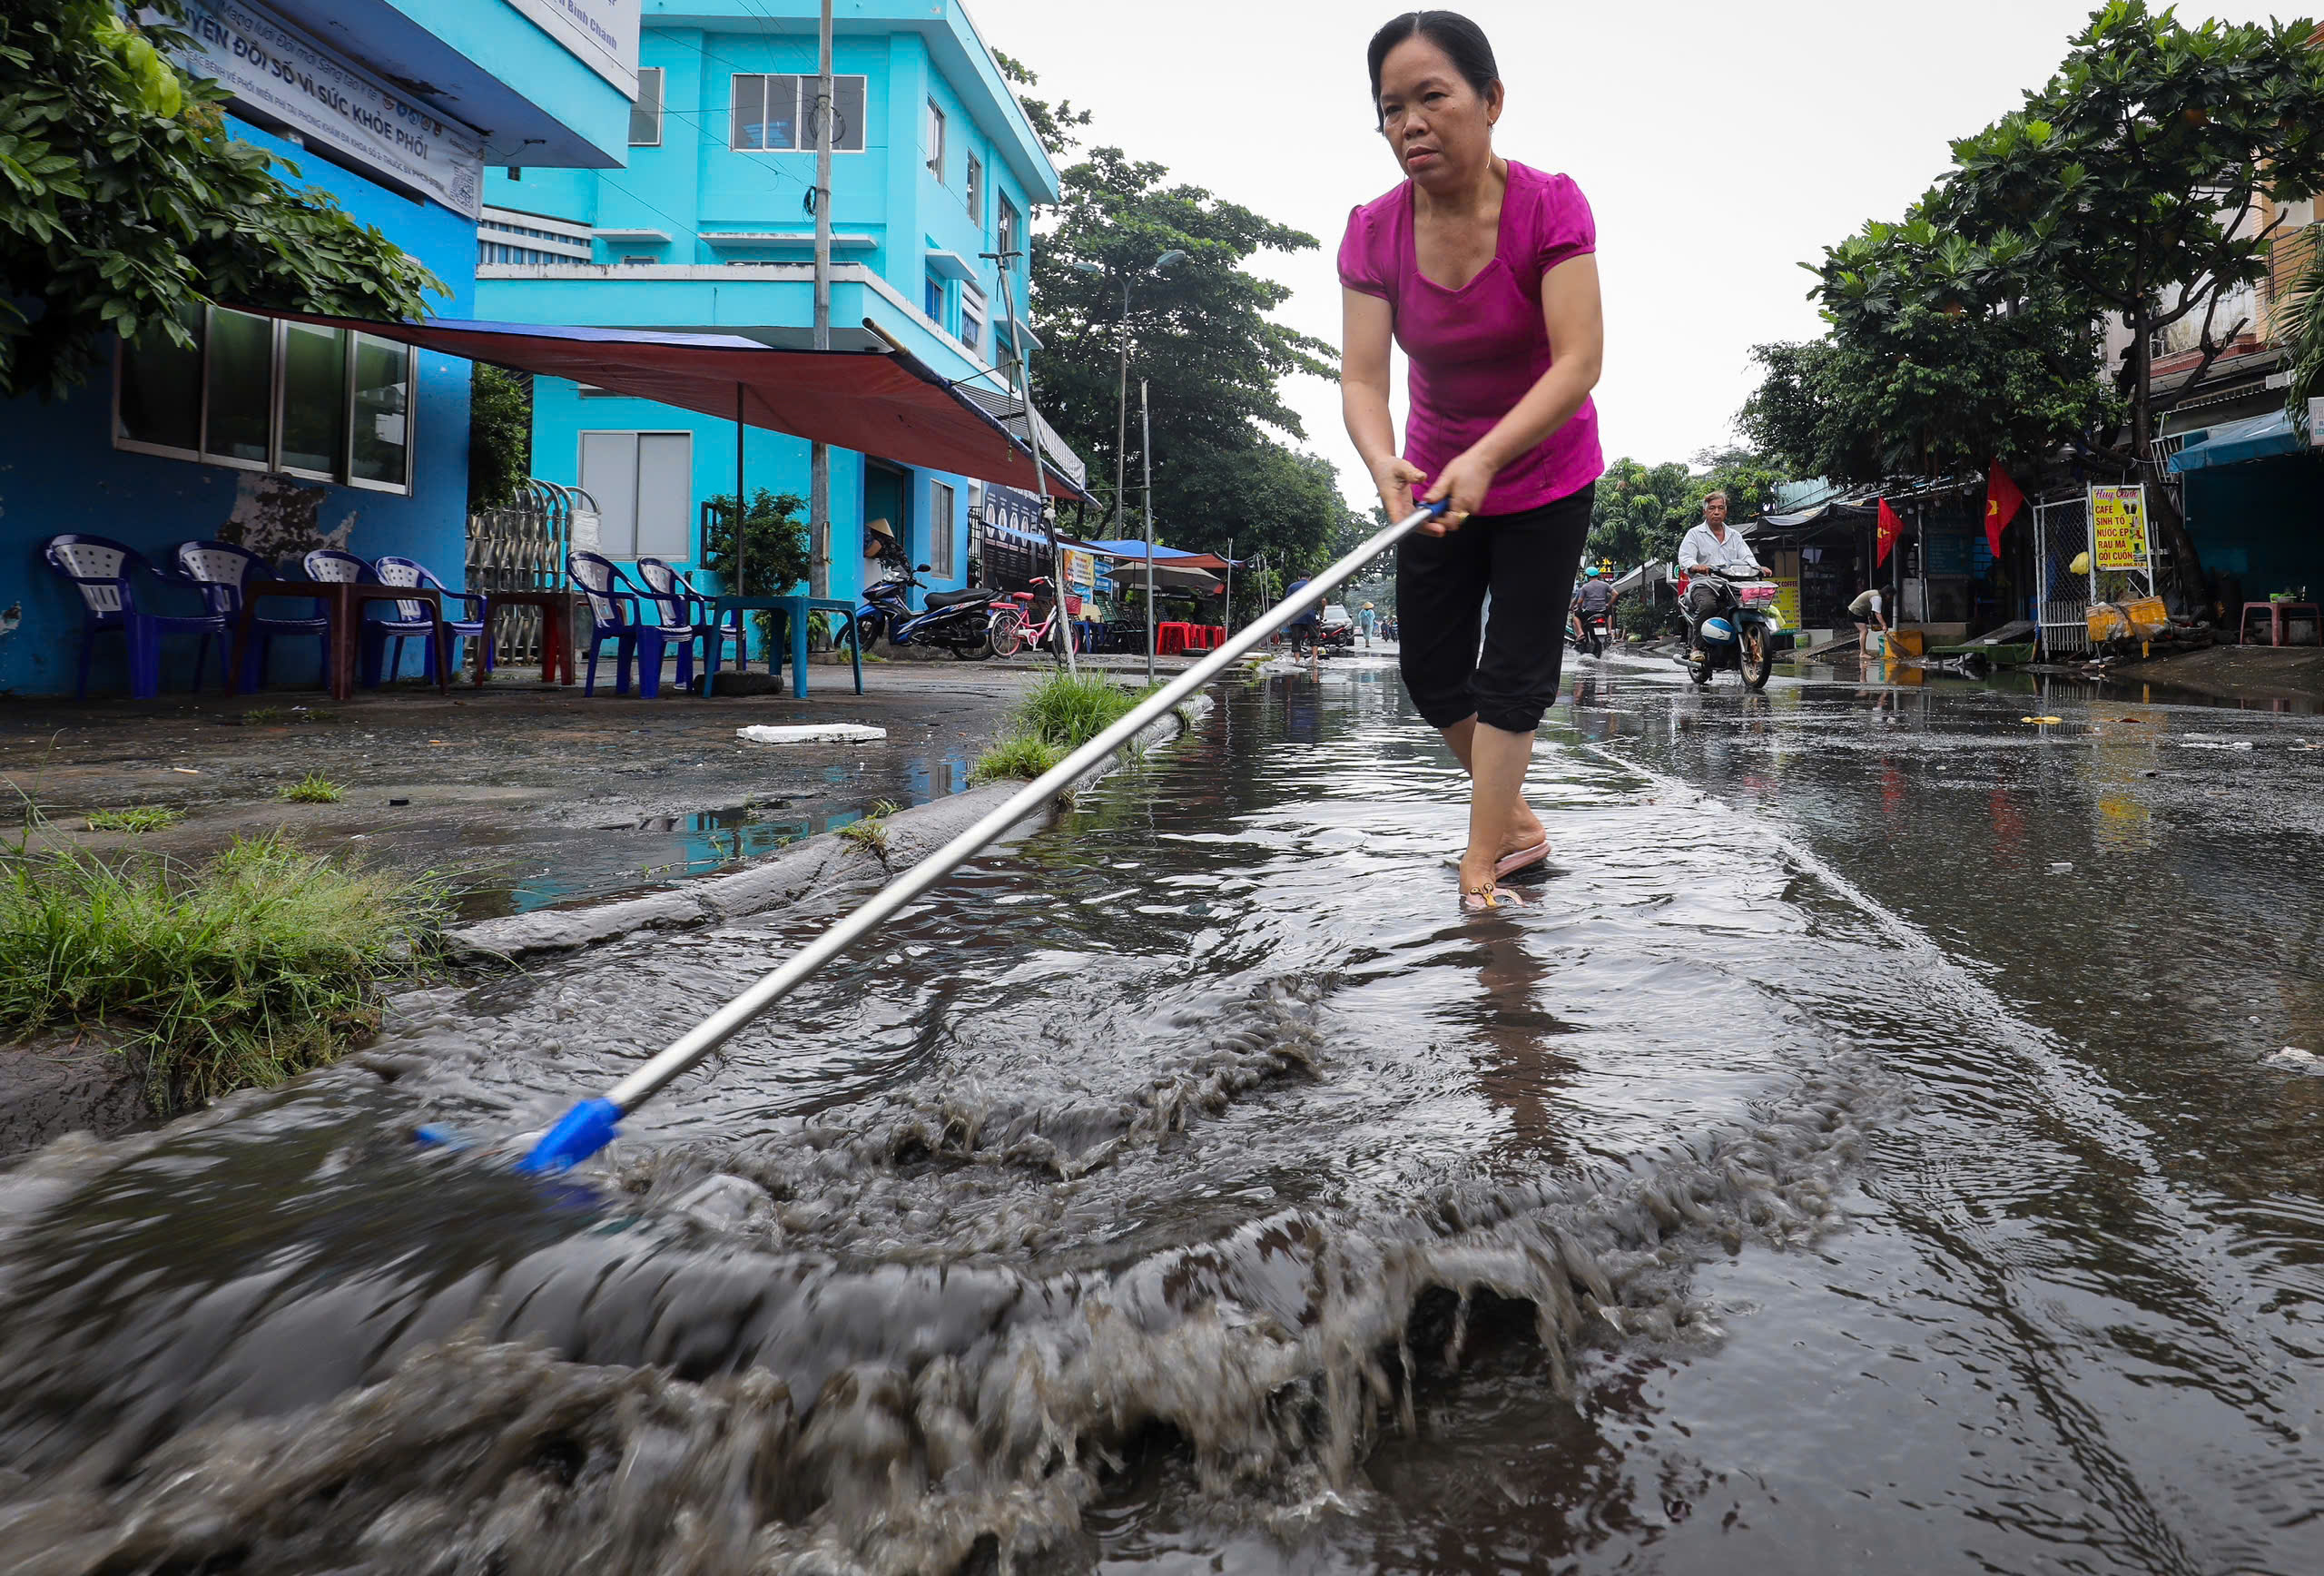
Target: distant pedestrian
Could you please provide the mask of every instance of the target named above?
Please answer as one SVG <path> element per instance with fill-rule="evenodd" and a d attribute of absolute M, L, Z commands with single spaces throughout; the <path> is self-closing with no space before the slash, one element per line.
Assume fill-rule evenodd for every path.
<path fill-rule="evenodd" d="M 1490 910 L 1513 901 L 1499 881 L 1548 858 L 1547 833 L 1521 793 L 1539 720 L 1558 694 L 1568 596 L 1588 529 L 1594 482 L 1603 469 L 1591 392 L 1600 376 L 1603 340 L 1593 215 L 1574 182 L 1501 157 L 1492 138 L 1507 98 L 1490 43 L 1472 21 L 1445 10 L 1411 11 L 1383 26 L 1369 43 L 1367 64 L 1378 124 L 1405 178 L 1386 194 L 1353 211 L 1337 260 L 1344 290 L 1343 408 L 1347 428 L 1392 520 L 1408 517 L 1418 501 L 1449 506 L 1397 551 L 1397 609 L 1413 608 L 1414 632 L 1399 652 L 1403 684 L 1423 717 L 1440 732 L 1472 779 L 1470 822 L 1459 881 L 1464 910 Z M 1392 346 L 1402 346 L 1410 363 L 1409 418 L 1400 453 L 1390 405 Z"/>
<path fill-rule="evenodd" d="M 1377 615 L 1374 604 L 1368 602 L 1364 604 L 1356 617 L 1356 625 L 1365 649 L 1372 649 L 1377 621 Z"/>

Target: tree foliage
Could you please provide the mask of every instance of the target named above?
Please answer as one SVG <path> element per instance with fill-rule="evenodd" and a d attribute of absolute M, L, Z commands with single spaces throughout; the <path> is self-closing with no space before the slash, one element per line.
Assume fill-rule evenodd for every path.
<path fill-rule="evenodd" d="M 1077 133 L 1092 122 L 1092 112 L 1076 109 L 1068 100 L 1054 103 L 1019 93 L 1015 96 L 1032 130 L 1052 160 L 1063 159 L 1080 144 Z M 996 49 L 992 54 L 1004 79 L 1015 89 L 1038 85 L 1039 76 L 1021 62 Z"/>
<path fill-rule="evenodd" d="M 804 519 L 807 502 L 793 493 L 776 494 L 763 487 L 753 493 L 745 527 L 742 583 L 737 586 L 734 566 L 736 494 L 719 494 L 705 501 L 712 518 L 704 546 L 704 566 L 725 586 L 746 596 L 790 595 L 806 580 L 810 572 L 810 548 Z"/>
<path fill-rule="evenodd" d="M 1314 250 L 1317 240 L 1192 185 L 1168 183 L 1166 167 L 1104 147 L 1063 172 L 1064 198 L 1033 260 L 1033 326 L 1047 350 L 1034 362 L 1042 410 L 1090 464 L 1092 488 L 1110 499 L 1118 444 L 1118 359 L 1124 332 L 1130 338 L 1130 398 L 1134 408 L 1140 379 L 1150 383 L 1156 528 L 1169 544 L 1202 550 L 1268 551 L 1282 564 L 1313 567 L 1352 517 L 1329 464 L 1289 447 L 1306 434 L 1278 390 L 1281 379 L 1300 374 L 1336 379 L 1335 347 L 1288 329 L 1269 315 L 1289 297 L 1287 288 L 1253 273 L 1246 265 L 1257 252 Z M 1142 531 L 1137 411 L 1128 419 L 1128 530 Z M 1158 275 L 1152 265 L 1171 250 L 1186 256 Z M 1123 319 L 1124 281 L 1130 286 L 1128 318 Z"/>
<path fill-rule="evenodd" d="M 442 285 L 374 228 L 358 225 L 323 192 L 293 190 L 265 152 L 231 137 L 222 118 L 223 89 L 189 75 L 167 55 L 183 38 L 168 23 L 183 19 L 181 0 L 162 0 L 145 9 L 162 19 L 143 27 L 125 21 L 111 0 L 11 0 L 0 8 L 0 398 L 35 390 L 54 398 L 87 378 L 106 331 L 130 338 L 153 330 L 190 344 L 183 309 L 213 300 L 377 318 L 424 314 L 427 291 Z"/>
<path fill-rule="evenodd" d="M 468 472 L 468 507 L 471 513 L 507 506 L 530 474 L 532 417 L 532 379 L 482 361 L 472 365 Z"/>
<path fill-rule="evenodd" d="M 1695 468 L 1677 461 L 1650 466 L 1628 457 L 1613 460 L 1597 484 L 1585 553 L 1590 561 L 1610 560 L 1622 571 L 1673 557 L 1683 534 L 1701 517 L 1703 502 L 1714 489 L 1728 494 L 1731 518 L 1739 524 L 1772 510 L 1777 488 L 1785 478 L 1769 458 L 1749 449 L 1723 449 L 1696 455 Z"/>

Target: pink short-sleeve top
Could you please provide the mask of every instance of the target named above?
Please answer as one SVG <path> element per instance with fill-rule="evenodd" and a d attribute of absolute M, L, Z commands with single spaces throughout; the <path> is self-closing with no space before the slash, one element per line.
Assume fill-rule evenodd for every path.
<path fill-rule="evenodd" d="M 1574 182 L 1509 161 L 1496 256 L 1477 277 L 1457 291 L 1431 281 L 1417 266 L 1411 182 L 1352 212 L 1337 265 L 1344 286 L 1388 300 L 1393 311 L 1395 338 L 1410 361 L 1405 458 L 1432 478 L 1508 415 L 1553 363 L 1541 300 L 1545 273 L 1571 258 L 1595 253 L 1595 220 Z M 1586 399 L 1575 415 L 1534 449 L 1513 459 L 1499 472 L 1479 512 L 1492 516 L 1534 508 L 1581 490 L 1604 471 L 1594 403 Z"/>

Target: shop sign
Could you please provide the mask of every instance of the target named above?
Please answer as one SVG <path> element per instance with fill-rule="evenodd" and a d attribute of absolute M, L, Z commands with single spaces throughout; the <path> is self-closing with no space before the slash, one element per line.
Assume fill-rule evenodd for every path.
<path fill-rule="evenodd" d="M 642 0 L 511 0 L 511 4 L 595 72 L 635 101 L 636 97 Z"/>
<path fill-rule="evenodd" d="M 2099 571 L 2148 571 L 2151 563 L 2143 484 L 2120 487 L 2093 487 L 2090 490 L 2090 513 L 2093 542 L 2093 565 Z"/>
<path fill-rule="evenodd" d="M 1040 498 L 1035 495 L 998 484 L 984 484 L 981 517 L 989 527 L 1037 541 L 1046 541 Z"/>
<path fill-rule="evenodd" d="M 191 0 L 182 26 L 194 42 L 183 63 L 195 75 L 214 78 L 260 119 L 286 127 L 310 144 L 326 147 L 474 221 L 480 214 L 483 148 L 480 133 L 409 100 L 262 10 L 237 0 Z"/>

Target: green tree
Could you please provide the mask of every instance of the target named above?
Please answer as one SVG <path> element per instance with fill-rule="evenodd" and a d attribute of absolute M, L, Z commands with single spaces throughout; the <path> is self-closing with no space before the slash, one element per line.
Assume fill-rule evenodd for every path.
<path fill-rule="evenodd" d="M 1042 411 L 1091 464 L 1093 487 L 1109 494 L 1117 445 L 1117 381 L 1125 280 L 1130 281 L 1131 378 L 1151 383 L 1154 512 L 1164 540 L 1209 552 L 1267 550 L 1283 566 L 1315 567 L 1351 517 L 1330 465 L 1285 443 L 1306 437 L 1297 416 L 1279 396 L 1280 379 L 1300 374 L 1336 379 L 1335 348 L 1291 330 L 1269 317 L 1290 292 L 1246 267 L 1257 252 L 1314 250 L 1316 240 L 1191 185 L 1167 183 L 1166 168 L 1103 147 L 1064 172 L 1065 197 L 1034 259 L 1033 326 L 1048 350 L 1035 363 Z M 1140 496 L 1132 491 L 1128 529 L 1143 530 Z M 1187 254 L 1166 273 L 1147 271 L 1168 251 Z M 1134 456 L 1128 473 L 1133 489 L 1142 479 Z M 1137 444 L 1139 427 L 1133 415 L 1128 442 Z"/>
<path fill-rule="evenodd" d="M 2324 393 L 2324 251 L 2319 250 L 2288 295 L 2285 340 L 2291 360 L 2287 406 L 2298 430 L 2309 435 L 2309 400 Z"/>
<path fill-rule="evenodd" d="M 1751 439 L 1800 473 L 1843 481 L 1875 481 L 1903 473 L 1931 475 L 1979 470 L 1997 458 L 2023 471 L 2064 446 L 2095 458 L 2119 421 L 2118 403 L 2102 385 L 2094 313 L 2055 283 L 2023 267 L 2024 243 L 2007 235 L 1981 247 L 1928 217 L 1935 200 L 1926 200 L 1903 224 L 1874 223 L 1825 254 L 1817 292 L 1831 333 L 1821 344 L 1759 346 L 1754 352 L 1766 375 L 1738 419 Z"/>
<path fill-rule="evenodd" d="M 472 364 L 468 505 L 471 513 L 498 507 L 509 503 L 530 474 L 532 409 L 532 379 L 479 361 Z"/>
<path fill-rule="evenodd" d="M 2152 11 L 2143 0 L 2114 0 L 2093 15 L 2055 75 L 2015 113 L 1954 145 L 1954 168 L 1929 203 L 1932 219 L 1957 231 L 2034 293 L 2050 288 L 2085 315 L 2119 314 L 2131 340 L 2118 383 L 2127 403 L 2126 427 L 2100 456 L 2125 477 L 2142 473 L 2158 419 L 2188 393 L 2240 329 L 2240 289 L 2262 278 L 2278 224 L 2260 222 L 2262 198 L 2301 199 L 2324 187 L 2324 55 L 2309 45 L 2313 22 L 2182 25 L 2171 9 Z M 2168 393 L 2153 388 L 2152 336 L 2189 319 L 2198 322 L 2201 366 Z M 2170 549 L 2181 596 L 2199 605 L 2208 601 L 2196 547 L 2166 494 L 2156 488 L 2149 507 Z"/>
<path fill-rule="evenodd" d="M 112 0 L 11 0 L 0 9 L 0 398 L 36 391 L 55 398 L 87 378 L 105 336 L 158 332 L 190 345 L 185 310 L 212 300 L 374 318 L 422 315 L 439 281 L 373 228 L 358 225 L 323 192 L 292 189 L 268 153 L 229 135 L 222 118 L 223 89 L 187 74 L 166 53 L 183 42 L 182 0 L 160 0 L 145 8 L 160 19 L 143 27 L 124 20 Z"/>
<path fill-rule="evenodd" d="M 780 596 L 793 593 L 810 574 L 810 551 L 805 523 L 806 501 L 793 493 L 776 494 L 762 487 L 753 493 L 744 534 L 741 585 L 735 585 L 734 563 L 736 494 L 719 494 L 705 501 L 712 518 L 704 546 L 704 565 L 722 583 L 746 596 Z"/>

